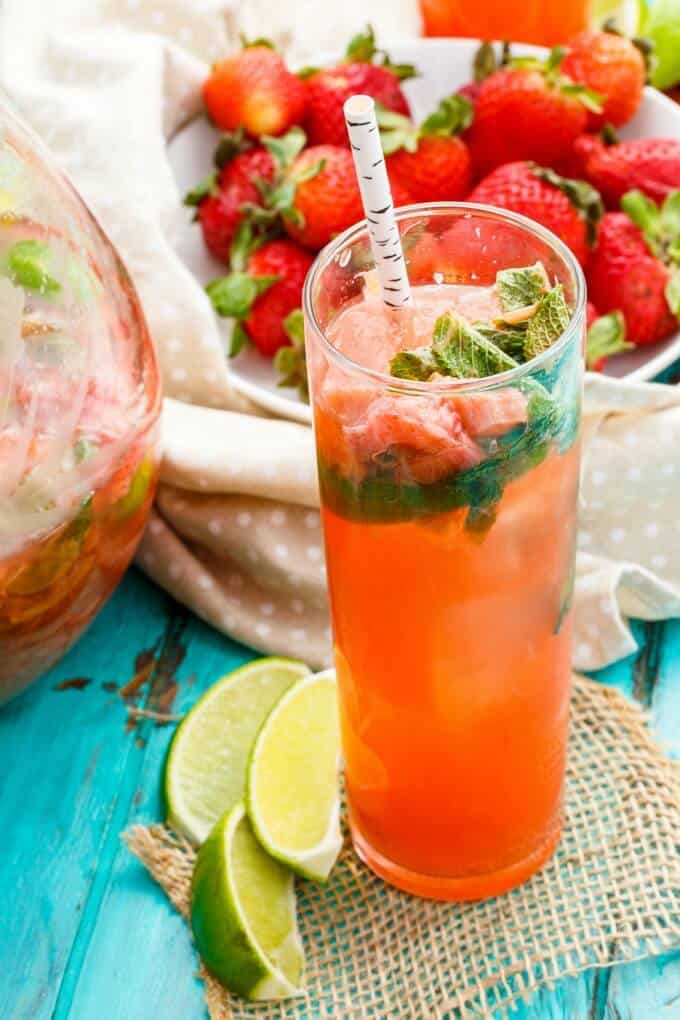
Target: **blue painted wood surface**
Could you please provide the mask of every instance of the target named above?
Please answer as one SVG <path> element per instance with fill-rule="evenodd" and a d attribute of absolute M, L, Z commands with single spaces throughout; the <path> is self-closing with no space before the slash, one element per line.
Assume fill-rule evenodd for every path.
<path fill-rule="evenodd" d="M 0 1020 L 147 1020 L 202 1020 L 206 1016 L 200 983 L 194 978 L 196 959 L 184 924 L 142 868 L 121 845 L 120 834 L 131 822 L 161 818 L 159 780 L 172 729 L 145 719 L 126 731 L 126 707 L 112 685 L 119 687 L 133 677 L 140 652 L 153 649 L 163 668 L 156 669 L 146 704 L 156 705 L 174 679 L 178 684 L 173 710 L 182 713 L 212 681 L 253 656 L 252 652 L 210 630 L 133 570 L 82 641 L 53 672 L 0 712 L 0 824 L 4 842 L 0 856 Z M 590 972 L 543 991 L 515 1014 L 518 1020 L 678 1020 L 680 1016 L 680 953 L 625 966 Z M 599 674 L 651 708 L 654 730 L 680 757 L 680 621 L 635 626 L 641 652 Z M 91 681 L 80 688 L 56 689 L 63 681 L 77 678 Z"/>

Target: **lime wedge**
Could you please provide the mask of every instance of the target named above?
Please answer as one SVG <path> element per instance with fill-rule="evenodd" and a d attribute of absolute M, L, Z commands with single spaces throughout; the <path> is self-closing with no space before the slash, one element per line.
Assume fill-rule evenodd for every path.
<path fill-rule="evenodd" d="M 184 719 L 174 735 L 166 763 L 164 786 L 168 823 L 197 845 L 203 842 L 218 819 L 244 796 L 247 762 L 256 736 L 265 718 L 284 692 L 310 670 L 302 663 L 278 658 L 265 658 L 250 663 L 223 678 L 206 692 Z"/>
<path fill-rule="evenodd" d="M 337 776 L 340 748 L 336 688 L 334 671 L 330 670 L 300 680 L 283 695 L 264 722 L 255 742 L 248 766 L 246 797 L 247 810 L 257 837 L 268 852 L 301 875 L 319 881 L 327 878 L 342 845 L 339 823 L 339 800 Z"/>
<path fill-rule="evenodd" d="M 296 921 L 293 877 L 290 871 L 266 854 L 255 837 L 242 803 L 238 803 L 219 821 L 198 853 L 192 880 L 191 923 L 198 950 L 206 966 L 230 990 L 249 999 L 272 999 L 299 994 L 304 962 L 303 952 Z"/>

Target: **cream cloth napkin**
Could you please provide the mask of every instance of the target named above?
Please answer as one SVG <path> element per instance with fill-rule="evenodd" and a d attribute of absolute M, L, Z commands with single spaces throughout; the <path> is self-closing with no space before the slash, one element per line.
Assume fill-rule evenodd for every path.
<path fill-rule="evenodd" d="M 37 6 L 21 0 L 5 0 L 0 13 L 0 80 L 82 193 L 123 255 L 139 290 L 160 355 L 166 394 L 163 429 L 165 450 L 157 507 L 140 550 L 139 563 L 155 580 L 210 623 L 258 649 L 299 656 L 316 665 L 328 661 L 330 645 L 311 429 L 266 417 L 233 391 L 218 329 L 205 294 L 174 253 L 173 244 L 184 212 L 166 154 L 166 140 L 200 108 L 200 87 L 210 62 L 236 47 L 239 33 L 271 36 L 294 60 L 308 61 L 321 50 L 338 47 L 365 23 L 368 10 L 362 0 L 346 0 L 332 7 L 309 0 L 287 0 L 276 5 L 260 0 L 65 0 Z M 621 383 L 596 377 L 587 383 L 584 471 L 575 607 L 576 625 L 575 663 L 580 669 L 601 666 L 636 648 L 625 619 L 631 615 L 654 620 L 680 612 L 680 548 L 677 509 L 680 504 L 680 395 L 675 388 Z M 413 36 L 420 30 L 416 0 L 372 0 L 369 16 L 381 39 Z"/>

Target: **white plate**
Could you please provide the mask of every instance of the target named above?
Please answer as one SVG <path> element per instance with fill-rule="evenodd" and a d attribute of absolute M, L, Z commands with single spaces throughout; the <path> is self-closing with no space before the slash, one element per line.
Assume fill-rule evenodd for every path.
<path fill-rule="evenodd" d="M 405 89 L 416 120 L 422 119 L 442 97 L 452 92 L 469 80 L 472 60 L 479 43 L 474 40 L 436 38 L 396 43 L 387 48 L 395 61 L 415 64 L 422 76 L 405 83 Z M 271 412 L 298 421 L 309 422 L 311 418 L 309 407 L 301 401 L 293 390 L 278 388 L 276 374 L 270 360 L 247 348 L 230 363 L 234 384 L 237 389 Z M 174 137 L 169 146 L 169 157 L 181 194 L 185 193 L 209 172 L 218 134 L 203 117 L 193 121 Z M 666 341 L 649 347 L 642 347 L 612 359 L 606 369 L 608 375 L 638 380 L 650 380 L 680 357 L 680 331 Z M 680 107 L 654 89 L 646 88 L 640 108 L 633 119 L 621 132 L 622 137 L 664 136 L 680 138 Z M 209 255 L 203 244 L 200 228 L 192 222 L 192 210 L 188 210 L 177 240 L 177 252 L 202 284 L 224 273 L 224 266 Z M 338 59 L 338 55 L 328 54 L 314 62 L 319 65 L 330 65 Z M 546 52 L 535 47 L 516 45 L 516 53 L 541 53 Z M 220 327 L 228 333 L 230 326 L 222 322 Z"/>

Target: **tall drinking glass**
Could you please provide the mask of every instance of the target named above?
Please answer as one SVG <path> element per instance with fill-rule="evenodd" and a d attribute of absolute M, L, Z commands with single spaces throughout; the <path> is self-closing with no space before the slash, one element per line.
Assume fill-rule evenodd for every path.
<path fill-rule="evenodd" d="M 320 254 L 305 283 L 304 310 L 351 830 L 357 853 L 377 874 L 404 890 L 427 897 L 462 900 L 491 896 L 523 882 L 552 855 L 560 838 L 570 687 L 571 611 L 578 480 L 585 295 L 584 276 L 570 252 L 554 235 L 524 217 L 481 206 L 441 203 L 397 211 L 414 299 L 414 312 L 388 312 L 378 295 L 365 223 L 344 232 Z M 487 317 L 497 271 L 541 261 L 552 281 L 561 282 L 572 313 L 567 329 L 551 347 L 525 364 L 488 378 L 411 381 L 389 375 L 389 360 L 396 350 L 416 347 L 443 309 L 451 306 L 473 321 Z"/>

